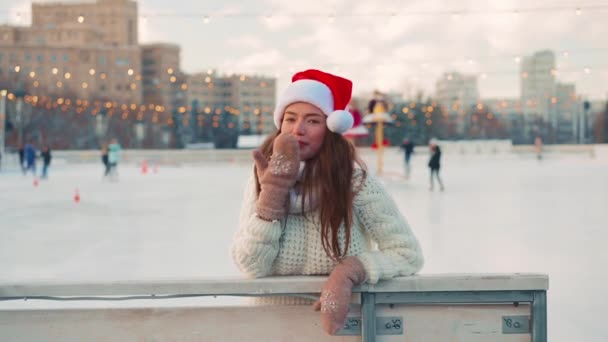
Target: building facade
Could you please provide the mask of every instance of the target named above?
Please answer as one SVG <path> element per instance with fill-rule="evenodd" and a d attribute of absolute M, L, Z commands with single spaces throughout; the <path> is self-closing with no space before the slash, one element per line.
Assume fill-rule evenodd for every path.
<path fill-rule="evenodd" d="M 64 4 L 58 3 L 46 4 L 32 3 L 32 25 L 28 27 L 0 26 L 0 86 L 16 91 L 22 91 L 32 95 L 45 95 L 89 99 L 110 100 L 125 103 L 140 103 L 142 99 L 141 53 L 137 38 L 137 4 L 132 0 L 99 0 L 95 3 L 77 4 Z"/>
<path fill-rule="evenodd" d="M 214 114 L 218 115 L 225 112 L 238 116 L 238 125 L 242 134 L 268 134 L 276 129 L 273 120 L 273 112 L 275 105 L 276 79 L 258 76 L 238 75 L 216 75 L 212 70 L 208 72 L 189 75 L 187 98 L 190 105 L 196 105 L 204 113 L 208 115 Z"/>
<path fill-rule="evenodd" d="M 436 101 L 442 106 L 446 112 L 453 114 L 457 113 L 463 109 L 467 110 L 479 103 L 479 94 L 477 80 L 477 76 L 473 75 L 466 75 L 455 72 L 453 73 L 445 73 L 436 83 Z"/>
<path fill-rule="evenodd" d="M 547 50 L 537 52 L 531 56 L 527 56 L 523 58 L 520 66 L 521 94 L 521 102 L 523 106 L 524 115 L 537 115 L 545 120 L 550 121 L 549 117 L 552 111 L 552 99 L 555 95 L 556 85 L 556 62 L 555 55 L 552 51 Z"/>
<path fill-rule="evenodd" d="M 179 97 L 185 100 L 186 90 L 183 85 L 186 81 L 180 69 L 180 47 L 174 44 L 163 44 L 150 44 L 141 46 L 142 64 L 143 94 L 143 99 L 146 104 L 151 104 L 163 106 L 170 112 L 180 103 L 176 103 Z"/>

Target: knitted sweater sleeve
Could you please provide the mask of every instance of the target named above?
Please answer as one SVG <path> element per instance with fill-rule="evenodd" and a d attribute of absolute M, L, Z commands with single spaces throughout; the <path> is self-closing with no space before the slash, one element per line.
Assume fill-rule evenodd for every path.
<path fill-rule="evenodd" d="M 279 239 L 281 235 L 281 225 L 280 221 L 269 222 L 258 218 L 255 212 L 256 202 L 255 178 L 252 175 L 245 188 L 242 205 L 239 218 L 239 226 L 233 238 L 231 249 L 232 258 L 239 269 L 249 277 L 263 277 L 269 275 L 274 261 L 278 254 L 279 250 Z"/>
<path fill-rule="evenodd" d="M 380 279 L 388 279 L 399 276 L 413 275 L 422 268 L 424 260 L 420 246 L 404 217 L 399 211 L 395 203 L 379 181 L 368 173 L 354 200 L 354 211 L 367 234 L 378 246 L 377 250 L 371 250 L 358 255 L 367 273 L 367 283 L 376 284 Z"/>

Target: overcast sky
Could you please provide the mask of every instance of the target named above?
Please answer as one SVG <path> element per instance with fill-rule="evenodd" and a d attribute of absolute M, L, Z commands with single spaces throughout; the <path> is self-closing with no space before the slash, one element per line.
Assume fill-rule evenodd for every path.
<path fill-rule="evenodd" d="M 227 0 L 217 1 L 171 0 L 140 0 L 139 4 L 140 20 L 140 42 L 170 42 L 180 45 L 182 69 L 187 72 L 198 72 L 213 68 L 223 72 L 247 72 L 279 77 L 279 88 L 284 87 L 293 72 L 307 68 L 317 68 L 337 73 L 355 81 L 355 94 L 363 94 L 375 89 L 413 93 L 415 89 L 423 89 L 427 95 L 434 93 L 435 82 L 445 72 L 456 71 L 479 74 L 479 88 L 482 98 L 519 97 L 519 72 L 517 58 L 546 48 L 556 51 L 559 82 L 576 82 L 578 92 L 592 99 L 605 99 L 608 94 L 608 3 L 604 0 L 576 1 L 556 0 L 423 0 L 417 1 L 373 0 Z M 25 24 L 29 22 L 30 1 L 0 0 L 0 23 Z M 204 15 L 210 18 L 205 24 Z M 20 20 L 17 12 L 23 13 Z"/>

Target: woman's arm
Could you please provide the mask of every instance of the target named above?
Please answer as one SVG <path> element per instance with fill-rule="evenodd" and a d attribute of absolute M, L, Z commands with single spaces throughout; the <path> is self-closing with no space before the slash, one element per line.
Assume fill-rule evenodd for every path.
<path fill-rule="evenodd" d="M 281 222 L 277 220 L 271 221 L 267 221 L 260 218 L 255 214 L 257 195 L 256 197 L 255 180 L 252 174 L 245 189 L 242 207 L 240 212 L 238 229 L 233 239 L 231 250 L 233 259 L 239 269 L 249 277 L 261 277 L 269 275 L 271 269 L 279 250 L 279 240 L 282 231 L 281 226 Z"/>
<path fill-rule="evenodd" d="M 399 211 L 393 200 L 377 179 L 368 174 L 361 189 L 356 195 L 354 201 L 354 209 L 357 217 L 370 237 L 378 244 L 378 249 L 363 253 L 357 256 L 363 264 L 367 274 L 367 281 L 372 284 L 381 279 L 388 279 L 398 276 L 406 276 L 415 274 L 422 268 L 424 261 L 423 255 L 419 244 L 402 214 Z"/>

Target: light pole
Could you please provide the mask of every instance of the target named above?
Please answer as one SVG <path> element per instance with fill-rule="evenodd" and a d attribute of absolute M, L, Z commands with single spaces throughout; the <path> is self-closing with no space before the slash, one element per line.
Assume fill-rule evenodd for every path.
<path fill-rule="evenodd" d="M 18 126 L 18 143 L 20 146 L 24 144 L 24 128 L 23 105 L 23 100 L 26 93 L 23 89 L 19 87 L 14 93 L 16 100 L 15 107 Z"/>
<path fill-rule="evenodd" d="M 1 159 L 3 155 L 4 157 L 5 143 L 5 132 L 6 110 L 6 99 L 7 91 L 6 89 L 2 89 L 1 91 L 0 89 L 0 157 Z"/>
<path fill-rule="evenodd" d="M 364 123 L 376 125 L 375 140 L 377 148 L 377 154 L 378 158 L 377 163 L 377 171 L 378 175 L 381 175 L 383 171 L 383 160 L 384 138 L 384 124 L 393 123 L 393 120 L 387 112 L 388 108 L 386 108 L 385 104 L 379 101 L 375 104 L 373 109 L 373 113 L 367 115 L 363 120 Z"/>
<path fill-rule="evenodd" d="M 589 134 L 588 128 L 589 124 L 589 118 L 590 102 L 586 99 L 583 104 L 584 113 L 583 120 L 582 133 L 583 131 L 583 139 L 582 143 L 587 143 Z"/>

